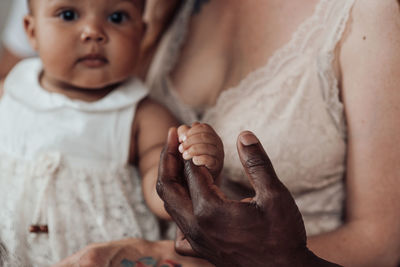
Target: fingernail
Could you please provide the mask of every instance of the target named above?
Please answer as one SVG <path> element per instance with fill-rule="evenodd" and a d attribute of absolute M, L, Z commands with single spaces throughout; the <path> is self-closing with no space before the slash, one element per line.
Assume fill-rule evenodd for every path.
<path fill-rule="evenodd" d="M 123 267 L 134 267 L 136 264 L 133 262 L 127 259 L 123 259 L 121 262 L 120 266 Z"/>
<path fill-rule="evenodd" d="M 184 135 L 180 135 L 179 137 L 179 141 L 181 142 L 183 142 L 187 139 L 186 135 L 182 134 Z"/>
<path fill-rule="evenodd" d="M 184 151 L 182 155 L 182 157 L 186 160 L 188 160 L 190 157 L 189 153 L 187 152 L 189 151 Z"/>
<path fill-rule="evenodd" d="M 201 165 L 199 161 L 198 162 L 198 157 L 193 157 L 192 160 L 193 164 L 197 166 Z"/>
<path fill-rule="evenodd" d="M 255 145 L 255 144 L 259 143 L 259 141 L 255 135 L 249 132 L 249 133 L 244 134 L 240 136 L 240 142 L 245 146 Z"/>
<path fill-rule="evenodd" d="M 183 153 L 184 149 L 183 150 L 183 146 L 181 143 L 178 148 L 179 152 L 182 153 Z"/>

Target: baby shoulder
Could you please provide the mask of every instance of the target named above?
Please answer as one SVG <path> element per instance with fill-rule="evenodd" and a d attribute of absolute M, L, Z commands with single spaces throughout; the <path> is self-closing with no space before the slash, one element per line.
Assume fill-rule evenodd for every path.
<path fill-rule="evenodd" d="M 176 120 L 170 111 L 164 106 L 155 100 L 148 97 L 145 97 L 139 104 L 137 108 L 136 115 L 139 120 L 152 121 L 156 122 L 161 121 L 176 121 Z"/>
<path fill-rule="evenodd" d="M 169 128 L 179 125 L 177 120 L 168 109 L 158 102 L 152 99 L 147 97 L 140 102 L 137 108 L 132 131 L 134 133 L 136 133 L 141 136 L 162 135 L 163 138 L 165 138 Z"/>

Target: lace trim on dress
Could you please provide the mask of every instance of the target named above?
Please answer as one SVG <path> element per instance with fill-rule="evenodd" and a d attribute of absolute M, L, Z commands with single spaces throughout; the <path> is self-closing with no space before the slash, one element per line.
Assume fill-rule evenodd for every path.
<path fill-rule="evenodd" d="M 286 64 L 290 64 L 291 60 L 300 54 L 314 53 L 310 48 L 310 42 L 315 41 L 316 36 L 322 31 L 326 30 L 326 27 L 330 20 L 339 18 L 339 23 L 332 23 L 335 27 L 335 32 L 334 37 L 330 42 L 328 53 L 328 58 L 324 58 L 324 64 L 328 64 L 324 69 L 324 76 L 327 89 L 325 100 L 331 115 L 342 137 L 345 137 L 346 129 L 343 111 L 343 104 L 340 100 L 339 96 L 338 79 L 335 73 L 333 63 L 335 58 L 334 49 L 336 45 L 341 38 L 346 26 L 351 8 L 355 0 L 331 1 L 333 0 L 321 0 L 315 8 L 314 14 L 303 22 L 293 34 L 290 40 L 273 54 L 264 66 L 250 73 L 236 86 L 229 88 L 221 93 L 214 106 L 207 110 L 207 118 L 213 117 L 215 113 L 231 108 L 225 103 L 229 103 L 228 99 L 244 98 L 249 97 L 257 90 L 273 79 Z M 334 11 L 338 4 L 342 11 L 340 14 Z M 296 76 L 299 74 L 295 72 L 291 76 Z M 220 109 L 224 106 L 224 110 Z M 343 4 L 343 1 L 348 2 Z"/>
<path fill-rule="evenodd" d="M 143 199 L 139 177 L 137 171 L 133 168 L 112 162 L 103 163 L 91 160 L 82 161 L 77 158 L 60 158 L 57 154 L 47 153 L 34 162 L 20 160 L 0 153 L 0 198 L 3 203 L 2 215 L 4 220 L 0 221 L 0 241 L 6 248 L 11 260 L 18 256 L 22 264 L 9 266 L 25 266 L 28 262 L 30 266 L 47 266 L 75 252 L 84 246 L 94 242 L 103 242 L 131 237 L 155 240 L 159 239 L 159 233 L 156 219 L 147 208 Z M 49 234 L 44 235 L 27 233 L 30 223 L 48 224 Z M 43 194 L 38 193 L 41 189 Z M 81 230 L 76 232 L 77 227 Z"/>
<path fill-rule="evenodd" d="M 337 26 L 332 38 L 328 44 L 327 49 L 327 59 L 328 65 L 325 72 L 323 73 L 326 79 L 330 82 L 330 86 L 325 100 L 329 108 L 332 112 L 329 113 L 333 116 L 333 118 L 336 123 L 338 128 L 341 132 L 342 137 L 345 139 L 346 137 L 347 128 L 343 112 L 344 108 L 343 104 L 339 98 L 340 92 L 338 83 L 338 79 L 335 74 L 334 67 L 335 53 L 335 49 L 339 42 L 342 38 L 348 22 L 350 16 L 351 10 L 354 4 L 355 0 L 347 0 L 346 6 L 343 8 L 343 12 L 338 22 L 338 26 Z"/>
<path fill-rule="evenodd" d="M 290 63 L 292 59 L 299 55 L 306 53 L 314 53 L 309 48 L 311 42 L 321 35 L 326 36 L 320 32 L 326 30 L 328 22 L 334 25 L 334 37 L 329 39 L 328 54 L 328 58 L 324 58 L 322 76 L 327 89 L 323 92 L 327 106 L 337 127 L 343 136 L 346 133 L 343 112 L 343 105 L 339 98 L 339 94 L 338 81 L 334 70 L 333 63 L 335 57 L 334 53 L 334 49 L 336 45 L 341 38 L 347 23 L 350 11 L 354 3 L 354 0 L 344 0 L 340 1 L 324 0 L 320 0 L 316 6 L 313 14 L 298 26 L 297 30 L 292 34 L 292 38 L 284 45 L 275 51 L 265 65 L 254 71 L 249 73 L 238 85 L 227 89 L 220 94 L 214 106 L 209 108 L 204 115 L 203 120 L 214 116 L 215 112 L 222 112 L 221 108 L 225 109 L 229 109 L 228 100 L 236 97 L 245 98 L 254 93 L 254 91 L 268 83 L 285 66 Z M 181 47 L 186 37 L 188 25 L 194 1 L 190 0 L 183 7 L 180 14 L 171 27 L 171 31 L 172 37 L 169 43 L 164 60 L 162 64 L 162 75 L 168 77 L 168 73 L 172 70 L 179 57 Z M 178 105 L 180 109 L 193 114 L 188 117 L 195 117 L 195 113 L 183 104 L 173 93 L 173 86 L 169 81 L 168 86 L 163 86 L 164 94 L 176 101 L 175 106 Z M 341 8 L 340 13 L 336 12 L 336 8 Z M 293 73 L 292 76 L 297 76 L 299 73 Z M 339 23 L 331 21 L 336 19 Z M 324 42 L 327 39 L 323 37 Z"/>

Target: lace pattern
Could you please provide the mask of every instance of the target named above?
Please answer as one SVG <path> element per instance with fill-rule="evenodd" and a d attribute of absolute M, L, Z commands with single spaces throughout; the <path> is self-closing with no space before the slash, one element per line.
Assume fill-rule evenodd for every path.
<path fill-rule="evenodd" d="M 91 243 L 115 240 L 131 237 L 143 238 L 151 240 L 155 240 L 159 238 L 158 224 L 155 217 L 150 213 L 143 200 L 139 178 L 135 169 L 115 163 L 101 163 L 62 157 L 57 153 L 45 154 L 33 164 L 13 159 L 8 156 L 0 156 L 0 199 L 5 205 L 1 212 L 0 229 L 1 242 L 6 245 L 7 252 L 18 257 L 22 265 L 31 266 L 48 266 L 72 254 Z M 29 233 L 28 229 L 31 224 L 47 224 L 49 229 L 49 234 L 37 234 Z"/>
<path fill-rule="evenodd" d="M 240 131 L 251 130 L 257 134 L 269 154 L 279 176 L 294 195 L 305 220 L 307 231 L 309 235 L 332 230 L 341 224 L 344 195 L 343 176 L 345 169 L 346 143 L 346 129 L 343 109 L 343 105 L 340 101 L 338 83 L 333 66 L 334 50 L 345 29 L 354 0 L 320 0 L 316 7 L 313 15 L 300 25 L 288 43 L 276 51 L 264 66 L 249 74 L 236 86 L 222 92 L 215 105 L 204 112 L 202 120 L 211 124 L 221 136 L 225 149 L 225 164 L 223 174 L 231 180 L 244 186 L 250 186 L 242 171 L 236 152 L 236 138 Z M 185 105 L 173 91 L 173 87 L 168 81 L 168 73 L 160 71 L 158 78 L 159 82 L 153 84 L 152 95 L 165 104 L 185 123 L 191 123 L 196 116 L 195 112 Z M 176 34 L 170 36 L 163 52 L 170 55 L 159 62 L 160 66 L 173 66 L 173 62 L 167 59 L 179 57 L 176 45 L 182 38 L 183 29 L 172 29 Z M 187 21 L 173 26 L 179 28 L 187 28 Z"/>

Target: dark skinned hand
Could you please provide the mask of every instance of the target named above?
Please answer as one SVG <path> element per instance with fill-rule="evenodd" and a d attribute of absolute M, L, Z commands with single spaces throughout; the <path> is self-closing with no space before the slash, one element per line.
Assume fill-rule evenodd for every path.
<path fill-rule="evenodd" d="M 176 129 L 171 129 L 168 136 L 168 142 L 162 153 L 161 157 L 157 190 L 160 196 L 164 200 L 166 209 L 181 230 L 181 237 L 176 243 L 177 251 L 187 255 L 196 254 L 218 266 L 339 266 L 323 260 L 314 255 L 306 246 L 306 235 L 303 221 L 300 213 L 291 195 L 285 186 L 279 180 L 268 157 L 258 139 L 250 132 L 244 132 L 239 135 L 237 145 L 239 155 L 245 171 L 255 191 L 255 197 L 236 201 L 227 199 L 217 186 L 208 170 L 204 167 L 195 166 L 189 161 L 183 161 L 178 150 L 178 140 Z"/>

